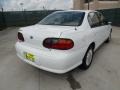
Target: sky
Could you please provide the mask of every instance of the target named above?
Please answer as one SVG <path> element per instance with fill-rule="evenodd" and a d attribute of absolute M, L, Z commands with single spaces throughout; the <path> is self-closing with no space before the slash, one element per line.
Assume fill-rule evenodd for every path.
<path fill-rule="evenodd" d="M 0 0 L 0 5 L 1 7 L 1 4 L 4 9 L 4 11 L 20 11 L 24 9 L 29 11 L 30 10 L 35 10 L 50 9 L 48 10 L 55 9 L 65 9 L 63 10 L 68 9 L 74 8 L 73 7 L 73 0 Z"/>

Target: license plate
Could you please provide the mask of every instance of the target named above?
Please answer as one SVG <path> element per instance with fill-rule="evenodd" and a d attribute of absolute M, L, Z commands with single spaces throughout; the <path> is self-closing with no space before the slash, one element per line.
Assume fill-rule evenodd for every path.
<path fill-rule="evenodd" d="M 26 59 L 30 61 L 35 62 L 35 55 L 34 55 L 30 53 L 25 52 L 24 54 Z"/>

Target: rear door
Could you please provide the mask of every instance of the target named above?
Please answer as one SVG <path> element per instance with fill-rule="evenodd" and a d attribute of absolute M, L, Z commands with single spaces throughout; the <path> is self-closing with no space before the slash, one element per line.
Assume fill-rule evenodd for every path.
<path fill-rule="evenodd" d="M 94 34 L 94 38 L 96 45 L 97 48 L 103 41 L 105 37 L 104 38 L 105 34 L 104 36 L 105 31 L 104 30 L 101 26 L 100 21 L 96 12 L 90 12 L 88 15 L 88 21 L 91 27 L 92 31 Z"/>
<path fill-rule="evenodd" d="M 103 34 L 104 40 L 107 39 L 110 33 L 110 29 L 108 23 L 103 15 L 99 12 L 97 12 L 98 17 L 100 21 L 100 27 L 102 31 L 103 29 Z"/>

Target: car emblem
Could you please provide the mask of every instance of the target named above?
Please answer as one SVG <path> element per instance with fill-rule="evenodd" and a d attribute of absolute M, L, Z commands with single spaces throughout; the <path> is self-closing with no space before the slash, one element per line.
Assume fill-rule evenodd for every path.
<path fill-rule="evenodd" d="M 30 36 L 30 39 L 33 39 L 33 36 Z"/>

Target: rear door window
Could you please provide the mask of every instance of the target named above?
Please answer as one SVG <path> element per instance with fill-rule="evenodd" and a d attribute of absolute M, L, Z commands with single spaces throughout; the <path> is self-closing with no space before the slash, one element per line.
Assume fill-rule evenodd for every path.
<path fill-rule="evenodd" d="M 96 13 L 94 12 L 92 12 L 88 14 L 88 21 L 90 25 L 92 28 L 100 26 L 100 21 Z"/>

